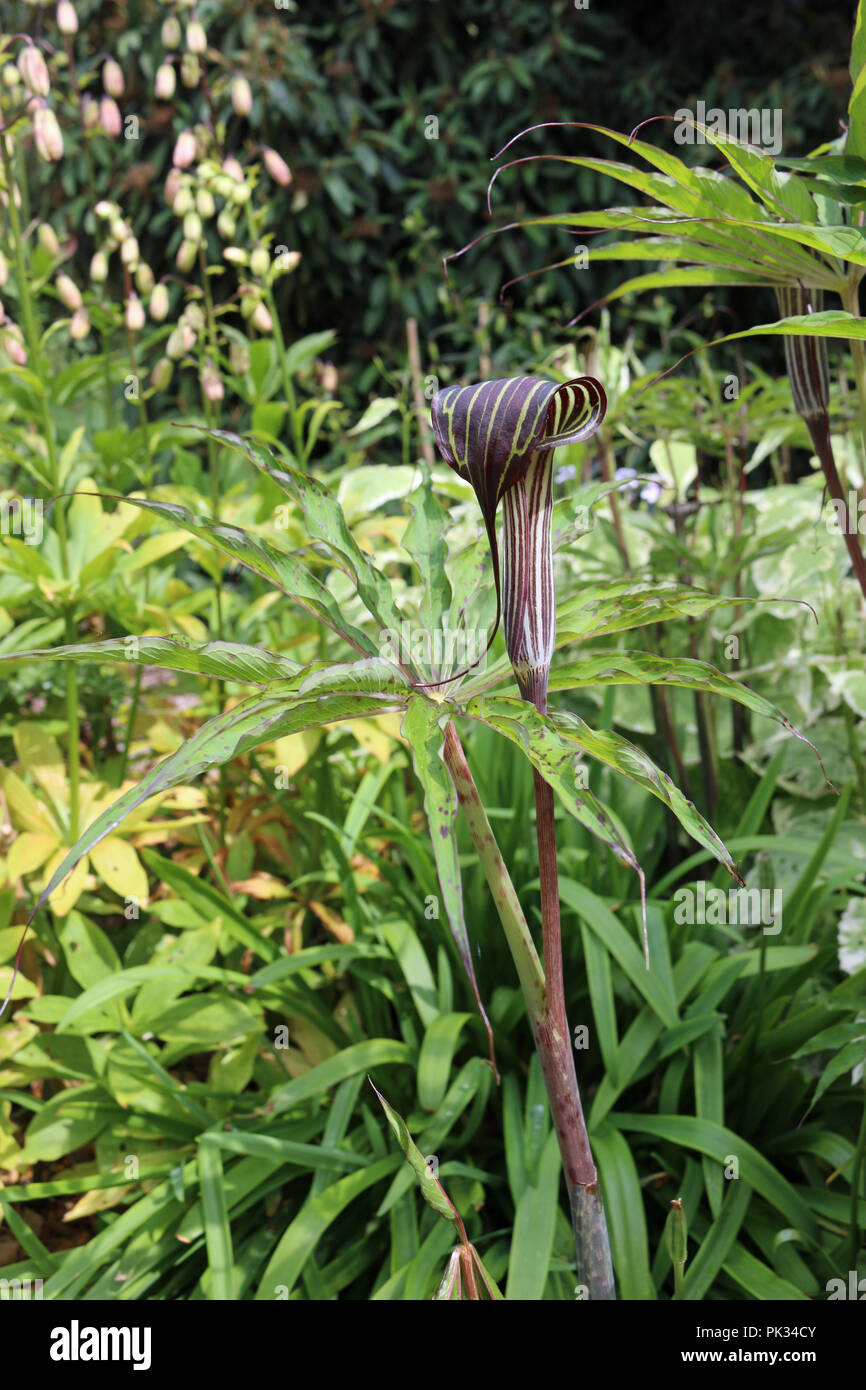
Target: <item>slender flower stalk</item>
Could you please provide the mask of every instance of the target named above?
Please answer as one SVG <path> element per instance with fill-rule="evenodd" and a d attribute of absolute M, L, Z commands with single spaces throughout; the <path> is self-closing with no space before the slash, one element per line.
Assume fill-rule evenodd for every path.
<path fill-rule="evenodd" d="M 580 378 L 562 385 L 523 377 L 440 391 L 431 403 L 434 431 L 441 456 L 475 487 L 490 542 L 497 596 L 496 627 L 502 617 L 507 648 L 522 697 L 546 714 L 549 671 L 555 644 L 555 599 L 552 544 L 553 456 L 557 445 L 585 440 L 597 430 L 607 405 L 601 385 L 592 378 Z M 569 1194 L 576 1245 L 578 1277 L 592 1299 L 612 1300 L 615 1294 L 605 1216 L 578 1087 L 565 1005 L 553 790 L 534 769 L 536 819 L 543 931 L 544 987 L 539 999 L 534 971 L 516 921 L 510 924 L 509 941 L 518 969 L 549 1098 Z M 503 544 L 501 577 L 495 523 L 498 501 L 503 500 Z"/>

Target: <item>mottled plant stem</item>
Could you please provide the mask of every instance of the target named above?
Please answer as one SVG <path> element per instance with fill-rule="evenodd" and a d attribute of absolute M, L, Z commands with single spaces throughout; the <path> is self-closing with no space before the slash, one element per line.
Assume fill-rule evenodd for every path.
<path fill-rule="evenodd" d="M 786 365 L 795 407 L 804 420 L 823 471 L 828 493 L 839 506 L 843 520 L 844 539 L 855 576 L 866 598 L 866 559 L 860 545 L 856 517 L 852 518 L 847 510 L 847 502 L 834 457 L 828 409 L 829 383 L 826 343 L 823 339 L 804 337 L 785 338 Z M 784 316 L 816 312 L 824 306 L 821 290 L 787 287 L 775 291 Z M 861 343 L 851 341 L 861 418 L 866 412 L 866 368 Z M 853 283 L 842 296 L 845 309 L 859 318 L 859 295 L 857 285 Z"/>
<path fill-rule="evenodd" d="M 533 1028 L 545 1005 L 545 978 L 532 936 L 467 762 L 463 748 L 453 723 L 449 723 L 446 730 L 444 756 L 499 915 L 518 975 Z"/>
<path fill-rule="evenodd" d="M 866 559 L 861 548 L 857 527 L 858 521 L 856 516 L 852 518 L 847 507 L 847 500 L 837 469 L 830 436 L 829 419 L 804 419 L 824 473 L 828 494 L 841 505 L 844 521 L 844 538 L 854 573 L 863 594 L 866 598 Z"/>
<path fill-rule="evenodd" d="M 568 1189 L 576 1245 L 578 1282 L 586 1288 L 590 1300 L 613 1301 L 616 1296 L 605 1215 L 578 1086 L 565 1002 L 554 800 L 553 789 L 534 768 L 534 782 L 546 993 L 546 1005 L 536 1031 L 536 1043 L 548 1092 Z M 542 670 L 524 680 L 517 678 L 523 696 L 543 715 L 547 709 L 547 670 Z"/>
<path fill-rule="evenodd" d="M 586 1287 L 590 1300 L 613 1300 L 615 1293 L 604 1211 L 581 1103 L 565 1008 L 553 799 L 552 788 L 535 772 L 535 785 L 543 925 L 544 965 L 542 969 L 529 928 L 479 795 L 454 726 L 447 725 L 444 755 L 493 897 L 518 974 L 546 1087 L 566 1178 L 575 1237 L 578 1282 Z"/>

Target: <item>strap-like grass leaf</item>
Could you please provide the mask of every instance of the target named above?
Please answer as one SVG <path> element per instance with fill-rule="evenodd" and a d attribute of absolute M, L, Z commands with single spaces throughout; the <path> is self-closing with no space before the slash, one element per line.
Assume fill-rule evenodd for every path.
<path fill-rule="evenodd" d="M 256 1300 L 272 1302 L 282 1288 L 291 1293 L 306 1262 L 329 1226 L 360 1195 L 392 1172 L 399 1161 L 395 1155 L 374 1162 L 364 1169 L 341 1179 L 307 1202 L 285 1231 L 261 1278 L 256 1295 Z"/>
<path fill-rule="evenodd" d="M 598 1166 L 604 1197 L 604 1203 L 620 1297 L 626 1300 L 652 1300 L 656 1296 L 650 1272 L 649 1246 L 643 1194 L 634 1160 L 623 1135 L 606 1123 L 593 1131 L 592 1144 Z"/>
<path fill-rule="evenodd" d="M 444 1097 L 447 1087 L 454 1055 L 464 1024 L 473 1016 L 467 1013 L 447 1013 L 434 1020 L 426 1030 L 420 1051 L 418 1067 L 418 1101 L 425 1110 L 435 1111 Z"/>
<path fill-rule="evenodd" d="M 276 1114 L 290 1109 L 330 1089 L 357 1073 L 392 1064 L 410 1064 L 415 1060 L 412 1052 L 404 1042 L 386 1038 L 375 1038 L 343 1049 L 338 1054 L 272 1091 L 269 1102 L 271 1112 Z"/>
<path fill-rule="evenodd" d="M 724 1064 L 723 1051 L 724 1025 L 720 1022 L 702 1034 L 695 1042 L 693 1049 L 693 1067 L 696 1116 L 722 1125 L 725 1116 L 724 1095 Z M 718 1217 L 722 1205 L 724 1181 L 722 1170 L 712 1159 L 704 1155 L 702 1160 L 705 1188 L 713 1216 Z"/>
<path fill-rule="evenodd" d="M 707 1234 L 703 1237 L 686 1273 L 684 1295 L 687 1300 L 700 1301 L 708 1291 L 732 1250 L 752 1199 L 752 1189 L 743 1180 L 730 1184 L 721 1208 Z"/>
<path fill-rule="evenodd" d="M 738 1160 L 740 1177 L 759 1193 L 814 1245 L 818 1244 L 819 1235 L 817 1222 L 796 1188 L 786 1179 L 749 1143 L 729 1129 L 711 1121 L 686 1115 L 656 1115 L 614 1114 L 609 1117 L 609 1123 L 630 1133 L 643 1134 L 706 1154 L 724 1168 L 731 1155 Z"/>
<path fill-rule="evenodd" d="M 527 1183 L 517 1204 L 512 1237 L 505 1297 L 509 1300 L 538 1301 L 542 1299 L 550 1268 L 558 1203 L 561 1172 L 561 1162 L 556 1132 L 551 1130 L 544 1144 L 534 1182 Z"/>
<path fill-rule="evenodd" d="M 609 954 L 617 963 L 666 1027 L 674 1027 L 679 1021 L 675 1000 L 670 998 L 656 974 L 647 970 L 637 947 L 625 928 L 604 902 L 583 885 L 566 877 L 560 879 L 560 896 L 563 902 L 576 912 Z"/>
<path fill-rule="evenodd" d="M 210 1143 L 207 1136 L 202 1136 L 198 1152 L 199 1178 L 204 1219 L 211 1298 L 221 1301 L 230 1301 L 234 1297 L 232 1237 L 225 1194 L 222 1161 L 219 1147 Z"/>

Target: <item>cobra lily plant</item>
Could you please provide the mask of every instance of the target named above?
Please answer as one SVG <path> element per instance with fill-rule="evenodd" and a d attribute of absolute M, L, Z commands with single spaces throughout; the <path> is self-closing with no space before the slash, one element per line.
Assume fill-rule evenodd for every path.
<path fill-rule="evenodd" d="M 546 715 L 548 681 L 555 644 L 556 614 L 553 563 L 553 455 L 558 446 L 587 440 L 596 432 L 604 416 L 607 401 L 601 383 L 587 376 L 560 385 L 531 377 L 517 377 L 439 391 L 432 401 L 432 419 L 438 448 L 444 460 L 474 487 L 489 538 L 497 597 L 496 625 L 503 614 L 506 646 L 522 697 Z M 565 1007 L 553 790 L 535 767 L 534 776 L 546 987 L 542 1009 L 530 1012 L 567 1180 L 577 1251 L 579 1277 L 595 1299 L 614 1299 L 614 1283 L 603 1205 L 579 1093 Z M 503 560 L 501 576 L 495 522 L 499 500 L 503 503 Z"/>

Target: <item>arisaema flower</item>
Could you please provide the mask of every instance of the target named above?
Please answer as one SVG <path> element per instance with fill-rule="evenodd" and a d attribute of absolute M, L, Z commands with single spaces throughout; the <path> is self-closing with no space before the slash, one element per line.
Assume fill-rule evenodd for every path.
<path fill-rule="evenodd" d="M 523 696 L 544 710 L 549 669 L 555 642 L 555 603 L 552 549 L 553 457 L 556 447 L 586 440 L 597 431 L 606 411 L 606 396 L 598 380 L 586 376 L 561 384 L 537 378 L 523 376 L 443 389 L 434 396 L 431 408 L 435 436 L 442 458 L 474 487 L 490 542 L 497 601 L 496 619 L 491 641 L 503 617 L 506 646 Z M 503 545 L 501 570 L 496 532 L 496 512 L 503 501 Z"/>

